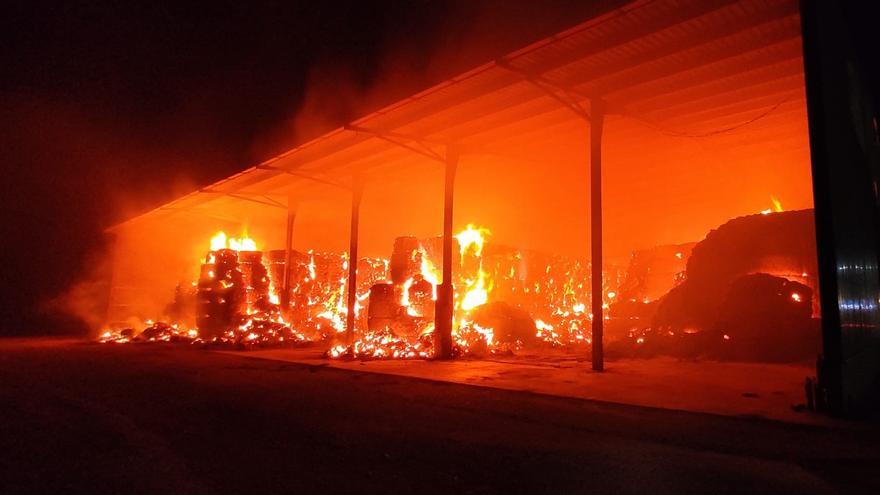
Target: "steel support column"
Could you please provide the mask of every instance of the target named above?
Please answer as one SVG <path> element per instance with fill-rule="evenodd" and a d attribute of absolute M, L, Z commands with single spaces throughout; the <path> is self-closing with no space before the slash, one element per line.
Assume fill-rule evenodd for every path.
<path fill-rule="evenodd" d="M 355 178 L 352 190 L 350 228 L 350 240 L 348 266 L 347 295 L 346 334 L 347 343 L 351 345 L 354 341 L 355 329 L 355 308 L 357 301 L 357 275 L 358 253 L 359 213 L 363 190 L 363 184 L 360 178 Z"/>
<path fill-rule="evenodd" d="M 296 207 L 291 197 L 288 201 L 288 209 L 286 226 L 285 247 L 285 260 L 282 285 L 282 292 L 280 296 L 280 301 L 282 313 L 287 319 L 290 308 L 291 272 L 293 257 L 293 233 L 296 216 Z"/>
<path fill-rule="evenodd" d="M 604 118 L 604 104 L 600 99 L 591 100 L 590 138 L 590 176 L 591 222 L 591 283 L 592 335 L 592 369 L 601 372 L 604 368 L 604 357 L 603 338 L 604 330 L 603 301 L 603 263 L 602 240 L 602 188 L 601 179 L 602 141 Z"/>
<path fill-rule="evenodd" d="M 458 150 L 450 145 L 446 152 L 444 200 L 444 213 L 442 259 L 442 282 L 438 288 L 435 312 L 435 330 L 437 338 L 435 340 L 435 356 L 439 359 L 450 359 L 452 355 L 452 338 L 454 301 L 452 277 L 453 259 L 453 213 L 454 185 L 459 156 Z"/>

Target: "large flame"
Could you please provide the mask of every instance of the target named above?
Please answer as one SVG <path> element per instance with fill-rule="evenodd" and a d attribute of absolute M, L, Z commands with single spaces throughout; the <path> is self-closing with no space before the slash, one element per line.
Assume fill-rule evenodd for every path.
<path fill-rule="evenodd" d="M 483 258 L 491 231 L 470 224 L 455 236 L 460 246 L 460 262 L 452 281 L 454 292 L 453 339 L 457 353 L 505 352 L 523 343 L 519 341 L 498 340 L 492 327 L 479 323 L 475 310 L 486 303 L 520 293 L 546 302 L 528 309 L 535 317 L 535 338 L 551 346 L 590 344 L 591 338 L 589 331 L 591 315 L 583 301 L 589 297 L 583 264 L 577 262 L 567 265 L 550 262 L 544 268 L 531 273 L 532 280 L 526 285 L 522 253 L 494 254 L 489 258 Z M 264 345 L 296 344 L 325 339 L 333 340 L 346 331 L 347 299 L 347 267 L 351 261 L 346 254 L 333 255 L 309 251 L 304 268 L 291 282 L 288 315 L 281 315 L 280 280 L 277 274 L 268 278 L 267 306 L 249 301 L 239 320 L 219 337 L 201 336 L 197 330 L 175 324 L 149 323 L 150 327 L 142 334 L 108 331 L 99 338 L 105 342 L 126 342 L 134 340 L 225 343 Z M 425 282 L 431 283 L 430 299 L 436 301 L 442 274 L 432 262 L 426 245 L 419 244 L 411 253 L 411 261 L 416 269 L 410 278 L 394 289 L 400 291 L 398 302 L 412 320 L 397 323 L 416 326 L 417 333 L 390 326 L 367 329 L 368 318 L 363 318 L 372 284 L 388 279 L 388 260 L 380 260 L 384 269 L 376 272 L 378 276 L 358 287 L 354 309 L 358 337 L 350 346 L 336 342 L 327 353 L 332 357 L 409 359 L 431 357 L 433 353 L 434 325 Z M 231 238 L 223 231 L 211 237 L 211 252 L 204 263 L 213 264 L 218 250 L 257 251 L 257 243 L 245 233 L 239 238 Z M 234 281 L 210 269 L 204 274 L 225 288 L 233 287 Z M 607 287 L 606 302 L 620 298 L 616 286 Z M 772 197 L 775 209 L 782 210 L 779 201 Z M 800 295 L 791 295 L 795 303 Z"/>
<path fill-rule="evenodd" d="M 465 311 L 469 311 L 488 302 L 488 293 L 486 281 L 486 274 L 482 269 L 482 263 L 481 261 L 479 272 L 475 280 L 466 280 L 466 291 L 461 302 L 461 309 Z"/>
<path fill-rule="evenodd" d="M 442 274 L 437 270 L 431 262 L 427 254 L 423 248 L 420 249 L 421 258 L 420 272 L 424 279 L 431 283 L 433 287 L 433 300 L 437 300 L 437 286 L 439 285 Z"/>
<path fill-rule="evenodd" d="M 211 238 L 210 245 L 212 251 L 215 251 L 223 249 L 229 249 L 237 251 L 256 251 L 257 247 L 256 242 L 245 233 L 239 238 L 228 238 L 225 232 L 220 231 Z"/>
<path fill-rule="evenodd" d="M 468 311 L 487 303 L 490 285 L 487 281 L 487 275 L 484 271 L 482 254 L 486 239 L 491 233 L 488 229 L 468 224 L 467 228 L 454 236 L 459 241 L 461 257 L 472 256 L 477 259 L 477 274 L 464 278 L 464 291 L 460 304 L 461 310 Z"/>
<path fill-rule="evenodd" d="M 441 273 L 435 268 L 423 246 L 419 246 L 419 248 L 412 253 L 413 260 L 419 258 L 420 268 L 420 274 L 423 279 L 431 284 L 432 290 L 432 295 L 431 299 L 437 301 L 437 288 L 440 283 Z M 401 292 L 400 305 L 406 308 L 406 312 L 411 316 L 418 317 L 424 316 L 414 309 L 410 300 L 410 289 L 415 281 L 415 277 L 410 277 L 404 282 Z"/>
<path fill-rule="evenodd" d="M 467 228 L 454 236 L 459 242 L 461 256 L 464 256 L 469 250 L 473 251 L 474 256 L 478 257 L 482 256 L 482 251 L 485 241 L 485 235 L 491 234 L 490 230 L 483 228 L 475 228 L 473 224 L 468 224 Z"/>

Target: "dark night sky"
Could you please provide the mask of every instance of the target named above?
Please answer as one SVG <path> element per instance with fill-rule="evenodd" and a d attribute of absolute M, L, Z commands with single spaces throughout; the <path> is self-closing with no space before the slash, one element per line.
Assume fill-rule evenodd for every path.
<path fill-rule="evenodd" d="M 292 2 L 20 2 L 5 6 L 0 27 L 4 39 L 0 46 L 0 133 L 4 178 L 0 197 L 3 281 L 0 291 L 0 334 L 76 331 L 77 326 L 45 311 L 46 302 L 63 292 L 82 275 L 105 244 L 103 229 L 119 220 L 228 175 L 311 137 L 294 127 L 294 116 L 305 111 L 322 117 L 307 133 L 319 133 L 589 17 L 590 2 L 563 0 L 540 2 L 421 0 L 402 2 L 333 1 Z"/>

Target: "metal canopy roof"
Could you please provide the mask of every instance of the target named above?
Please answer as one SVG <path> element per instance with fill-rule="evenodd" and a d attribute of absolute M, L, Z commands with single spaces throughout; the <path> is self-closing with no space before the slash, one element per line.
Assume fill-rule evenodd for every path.
<path fill-rule="evenodd" d="M 230 177 L 118 225 L 114 229 L 140 218 L 162 218 L 185 211 L 233 210 L 247 200 L 259 200 L 265 207 L 281 206 L 289 195 L 323 194 L 339 185 L 346 186 L 356 172 L 368 179 L 413 168 L 438 166 L 438 162 L 412 149 L 442 152 L 446 144 L 457 144 L 464 153 L 502 153 L 518 141 L 543 142 L 573 135 L 586 137 L 587 122 L 559 99 L 589 111 L 589 99 L 598 97 L 605 101 L 609 114 L 605 128 L 620 144 L 631 140 L 718 135 L 752 124 L 761 125 L 761 136 L 778 141 L 780 145 L 805 146 L 801 128 L 790 124 L 792 112 L 806 116 L 798 5 L 797 0 L 646 0 L 633 2 L 423 91 Z M 731 146 L 750 145 L 732 134 L 728 138 Z"/>

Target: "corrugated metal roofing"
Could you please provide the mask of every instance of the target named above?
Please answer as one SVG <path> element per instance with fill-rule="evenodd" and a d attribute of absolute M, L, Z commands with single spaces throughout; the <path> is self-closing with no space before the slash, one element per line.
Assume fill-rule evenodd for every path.
<path fill-rule="evenodd" d="M 465 152 L 492 152 L 516 139 L 540 140 L 566 133 L 582 132 L 586 122 L 528 80 L 526 76 L 542 78 L 588 109 L 590 97 L 602 97 L 615 118 L 613 131 L 620 140 L 642 139 L 651 132 L 686 136 L 712 132 L 745 122 L 768 111 L 805 113 L 798 5 L 797 0 L 654 0 L 633 2 L 454 78 L 355 121 L 354 126 L 421 137 L 439 151 L 445 142 L 460 144 Z M 205 190 L 254 194 L 302 194 L 325 191 L 328 185 L 275 169 L 294 170 L 346 184 L 353 173 L 382 174 L 410 166 L 437 166 L 430 159 L 368 133 L 342 127 L 212 185 Z M 209 209 L 242 201 L 222 194 L 196 191 L 137 218 L 171 215 L 187 209 Z M 769 116 L 760 124 L 769 128 L 766 135 L 783 143 L 804 144 L 789 120 Z"/>

